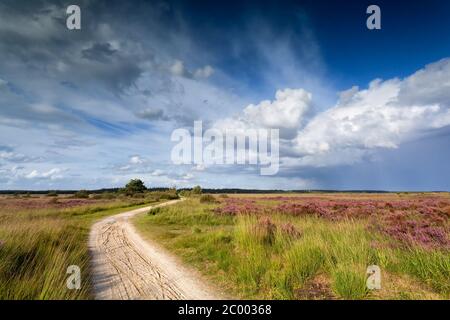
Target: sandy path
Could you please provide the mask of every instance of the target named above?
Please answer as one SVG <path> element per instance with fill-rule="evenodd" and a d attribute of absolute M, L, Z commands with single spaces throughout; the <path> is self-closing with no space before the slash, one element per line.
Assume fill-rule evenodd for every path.
<path fill-rule="evenodd" d="M 181 200 L 174 200 L 159 205 L 147 207 L 126 212 L 106 218 L 93 225 L 90 235 L 89 244 L 92 260 L 94 293 L 96 299 L 219 299 L 218 295 L 211 288 L 207 287 L 196 272 L 181 265 L 179 261 L 156 244 L 142 239 L 128 219 L 134 216 L 147 211 L 152 207 L 169 205 Z"/>

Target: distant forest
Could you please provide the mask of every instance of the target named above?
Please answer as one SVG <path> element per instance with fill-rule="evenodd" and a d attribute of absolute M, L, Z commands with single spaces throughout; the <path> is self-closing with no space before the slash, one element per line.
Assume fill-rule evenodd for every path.
<path fill-rule="evenodd" d="M 238 194 L 246 194 L 289 193 L 375 193 L 404 192 L 402 191 L 371 190 L 335 190 L 317 189 L 315 190 L 311 189 L 305 190 L 282 190 L 270 189 L 271 190 L 256 189 L 223 188 L 219 189 L 202 188 L 203 193 L 219 194 L 223 193 Z M 50 192 L 60 194 L 72 194 L 77 192 L 80 190 L 0 190 L 0 195 L 23 194 L 29 193 L 30 194 L 46 194 Z M 120 190 L 120 188 L 102 188 L 104 189 L 87 190 L 88 193 L 97 194 L 107 192 L 116 192 Z M 148 191 L 165 191 L 171 188 L 161 188 L 148 188 Z M 177 191 L 187 190 L 191 190 L 191 188 L 181 188 Z M 433 192 L 446 192 L 444 191 L 430 191 Z"/>

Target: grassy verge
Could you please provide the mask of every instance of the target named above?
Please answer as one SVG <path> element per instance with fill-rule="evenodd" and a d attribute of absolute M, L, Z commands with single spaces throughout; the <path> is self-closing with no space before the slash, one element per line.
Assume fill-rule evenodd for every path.
<path fill-rule="evenodd" d="M 296 217 L 278 214 L 263 217 L 256 215 L 229 216 L 216 214 L 213 210 L 218 204 L 200 203 L 199 199 L 190 199 L 182 203 L 163 208 L 151 214 L 138 216 L 134 220 L 139 230 L 146 236 L 156 240 L 190 264 L 196 267 L 220 287 L 237 297 L 244 298 L 271 299 L 449 299 L 450 259 L 448 251 L 422 249 L 418 247 L 402 248 L 393 245 L 392 240 L 368 228 L 369 221 L 363 219 L 332 221 L 312 216 Z M 382 271 L 382 290 L 370 291 L 366 288 L 366 268 L 374 264 L 380 266 Z"/>
<path fill-rule="evenodd" d="M 0 212 L 0 299 L 91 299 L 91 289 L 89 261 L 89 255 L 87 243 L 90 226 L 99 218 L 159 202 L 145 199 L 112 200 L 108 203 L 81 206 L 68 209 L 56 209 L 24 210 Z M 66 286 L 66 280 L 69 275 L 65 273 L 69 265 L 76 265 L 81 268 L 82 276 L 82 286 L 80 290 L 68 290 Z"/>

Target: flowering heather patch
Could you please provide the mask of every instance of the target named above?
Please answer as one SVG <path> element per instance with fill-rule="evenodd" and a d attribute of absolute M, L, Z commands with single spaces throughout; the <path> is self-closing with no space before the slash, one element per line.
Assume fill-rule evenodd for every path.
<path fill-rule="evenodd" d="M 281 204 L 274 208 L 274 211 L 278 213 L 296 215 L 294 216 L 310 215 L 314 215 L 320 217 L 326 218 L 333 219 L 338 216 L 333 216 L 333 211 L 329 206 L 314 202 L 304 203 L 285 203 Z"/>
<path fill-rule="evenodd" d="M 218 207 L 214 210 L 215 213 L 221 215 L 233 215 L 254 214 L 259 214 L 265 211 L 267 209 L 260 205 L 257 205 L 255 200 L 251 199 L 241 198 L 226 198 L 221 201 L 222 205 Z"/>
<path fill-rule="evenodd" d="M 83 199 L 54 198 L 50 199 L 42 197 L 41 198 L 19 199 L 10 198 L 6 198 L 0 199 L 0 211 L 4 212 L 9 211 L 17 211 L 33 209 L 46 209 L 55 208 L 59 209 L 64 208 L 68 208 L 80 206 L 88 204 L 94 204 L 105 203 L 105 200 Z"/>
<path fill-rule="evenodd" d="M 449 237 L 450 229 L 449 221 L 450 213 L 450 199 L 435 197 L 416 197 L 408 199 L 395 199 L 386 201 L 382 199 L 341 199 L 330 197 L 322 197 L 270 196 L 272 197 L 246 198 L 233 198 L 223 199 L 222 205 L 215 209 L 216 214 L 227 215 L 235 215 L 252 214 L 256 215 L 267 214 L 281 214 L 297 216 L 313 216 L 333 221 L 345 219 L 371 219 L 371 229 L 381 232 L 399 241 L 405 245 L 418 244 L 427 248 L 450 248 L 450 241 Z M 272 201 L 272 204 L 262 204 L 261 201 Z"/>
<path fill-rule="evenodd" d="M 429 208 L 426 210 L 418 210 L 416 214 L 410 211 L 399 211 L 389 212 L 385 214 L 378 219 L 374 223 L 375 228 L 406 245 L 419 244 L 427 248 L 437 248 L 450 249 L 450 240 L 448 236 L 449 232 L 448 220 L 440 216 L 438 211 Z"/>
<path fill-rule="evenodd" d="M 274 208 L 274 212 L 283 214 L 287 214 L 297 216 L 314 216 L 331 220 L 339 220 L 345 218 L 355 218 L 368 217 L 376 214 L 385 208 L 385 202 L 374 200 L 341 200 L 319 199 L 315 199 L 313 200 L 298 200 L 279 204 Z"/>

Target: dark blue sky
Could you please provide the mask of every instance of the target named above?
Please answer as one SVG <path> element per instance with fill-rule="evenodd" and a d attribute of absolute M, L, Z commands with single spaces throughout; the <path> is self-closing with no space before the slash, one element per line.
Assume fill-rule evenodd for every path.
<path fill-rule="evenodd" d="M 343 89 L 355 84 L 363 86 L 376 77 L 382 78 L 405 77 L 431 61 L 436 61 L 448 55 L 450 51 L 450 2 L 443 0 L 419 1 L 396 0 L 386 1 L 352 0 L 344 1 L 340 0 L 318 1 L 306 1 L 228 1 L 222 4 L 215 1 L 183 1 L 177 2 L 187 25 L 199 43 L 220 55 L 222 66 L 231 72 L 241 69 L 242 65 L 257 64 L 257 61 L 249 61 L 244 54 L 237 60 L 225 55 L 230 49 L 230 42 L 240 38 L 240 33 L 253 22 L 264 22 L 273 33 L 289 33 L 296 47 L 301 51 L 302 44 L 301 39 L 294 39 L 306 28 L 313 30 L 315 38 L 320 45 L 321 53 L 328 72 Z M 366 8 L 373 3 L 379 5 L 382 13 L 382 30 L 373 31 L 366 29 Z M 249 52 L 254 48 L 248 46 Z"/>

